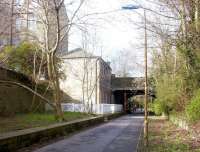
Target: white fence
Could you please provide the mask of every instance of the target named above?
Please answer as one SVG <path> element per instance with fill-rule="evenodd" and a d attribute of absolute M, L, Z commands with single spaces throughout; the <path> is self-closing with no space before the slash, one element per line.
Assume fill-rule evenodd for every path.
<path fill-rule="evenodd" d="M 63 103 L 62 105 L 62 109 L 63 111 L 78 112 L 89 112 L 89 111 L 96 114 L 106 114 L 113 113 L 122 112 L 123 110 L 123 106 L 119 104 L 93 104 L 92 106 L 88 107 L 86 107 L 86 106 L 82 104 L 68 103 Z"/>

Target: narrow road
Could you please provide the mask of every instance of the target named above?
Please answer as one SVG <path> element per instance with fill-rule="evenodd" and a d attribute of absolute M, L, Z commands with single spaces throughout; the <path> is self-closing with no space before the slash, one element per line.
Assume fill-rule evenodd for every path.
<path fill-rule="evenodd" d="M 143 122 L 143 117 L 137 116 L 127 115 L 129 116 L 124 116 L 109 122 L 85 131 L 84 131 L 73 136 L 68 138 L 49 145 L 34 151 L 35 152 L 135 152 L 136 150 L 137 145 L 140 132 L 142 128 Z"/>

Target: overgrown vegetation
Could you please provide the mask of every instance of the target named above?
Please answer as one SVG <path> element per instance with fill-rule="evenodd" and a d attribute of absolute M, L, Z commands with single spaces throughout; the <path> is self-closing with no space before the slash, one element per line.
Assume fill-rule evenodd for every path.
<path fill-rule="evenodd" d="M 155 118 L 151 118 L 150 120 L 149 129 L 149 144 L 148 148 L 145 148 L 143 145 L 143 140 L 141 137 L 140 145 L 138 151 L 139 152 L 198 152 L 200 151 L 199 147 L 200 145 L 198 141 L 198 139 L 194 139 L 190 133 L 182 129 L 176 128 L 178 127 L 174 125 L 170 122 L 162 119 Z"/>
<path fill-rule="evenodd" d="M 200 25 L 198 24 L 200 20 L 197 14 L 199 14 L 199 9 L 200 5 L 199 1 L 178 0 L 173 4 L 169 1 L 160 1 L 164 4 L 168 6 L 172 11 L 180 20 L 180 25 L 174 35 L 170 34 L 169 31 L 165 31 L 164 35 L 169 34 L 165 37 L 161 36 L 162 43 L 160 49 L 154 51 L 153 57 L 153 61 L 152 76 L 154 80 L 153 83 L 156 93 L 157 99 L 153 106 L 155 112 L 159 115 L 162 113 L 170 114 L 171 112 L 186 113 L 190 121 L 195 121 L 200 120 L 200 113 L 199 115 L 200 100 L 199 93 L 200 79 Z"/>
<path fill-rule="evenodd" d="M 192 98 L 190 102 L 186 107 L 186 112 L 187 116 L 190 121 L 195 122 L 199 120 L 200 118 L 200 91 L 199 89 L 193 98 Z"/>
<path fill-rule="evenodd" d="M 10 117 L 1 117 L 0 120 L 0 133 L 5 133 L 5 132 L 21 130 L 36 127 L 45 126 L 56 123 L 58 122 L 56 121 L 53 113 L 30 113 L 28 114 L 18 114 L 14 116 Z M 65 112 L 64 115 L 65 121 L 71 121 L 84 118 L 93 117 L 94 115 L 84 113 L 74 112 Z"/>

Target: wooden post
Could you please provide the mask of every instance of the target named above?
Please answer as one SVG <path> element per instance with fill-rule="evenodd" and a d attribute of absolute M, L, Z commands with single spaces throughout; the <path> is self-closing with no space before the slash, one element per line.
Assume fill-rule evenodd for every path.
<path fill-rule="evenodd" d="M 29 0 L 27 0 L 26 13 L 27 13 L 26 16 L 26 23 L 27 25 L 26 26 L 28 32 L 29 29 L 29 2 L 30 4 Z"/>
<path fill-rule="evenodd" d="M 145 99 L 144 108 L 145 112 L 144 123 L 144 145 L 147 146 L 148 146 L 148 94 L 147 96 L 148 92 L 148 84 L 147 80 L 148 82 L 147 76 L 148 78 L 147 71 L 147 30 L 146 15 L 146 11 L 144 8 L 145 27 L 145 48 L 144 53 L 145 69 Z"/>
<path fill-rule="evenodd" d="M 13 24 L 14 10 L 14 0 L 12 0 L 10 5 L 11 5 L 10 19 L 10 44 L 12 47 L 13 43 Z"/>

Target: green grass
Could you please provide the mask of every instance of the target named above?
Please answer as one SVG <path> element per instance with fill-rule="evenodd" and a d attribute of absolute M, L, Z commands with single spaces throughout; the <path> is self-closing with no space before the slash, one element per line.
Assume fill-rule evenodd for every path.
<path fill-rule="evenodd" d="M 58 123 L 55 118 L 54 114 L 50 113 L 42 113 L 44 114 L 38 113 L 31 113 L 27 114 L 18 114 L 13 117 L 0 117 L 0 134 L 3 133 L 13 131 L 22 130 L 24 129 L 37 127 L 44 126 L 49 126 L 47 125 Z M 95 116 L 90 114 L 85 113 L 73 112 L 66 112 L 64 113 L 65 121 L 67 122 L 80 119 L 87 118 Z"/>

